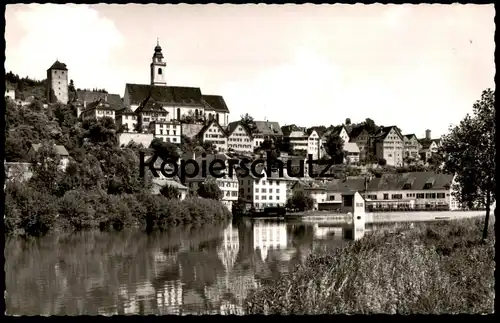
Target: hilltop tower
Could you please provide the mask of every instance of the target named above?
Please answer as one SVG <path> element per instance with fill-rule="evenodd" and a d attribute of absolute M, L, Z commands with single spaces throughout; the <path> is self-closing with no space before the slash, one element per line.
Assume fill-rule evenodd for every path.
<path fill-rule="evenodd" d="M 47 71 L 47 102 L 50 103 L 60 102 L 67 105 L 69 98 L 68 91 L 68 70 L 65 64 L 60 62 L 57 60 Z"/>
<path fill-rule="evenodd" d="M 154 50 L 154 54 L 152 58 L 152 63 L 150 64 L 151 76 L 151 85 L 160 86 L 166 86 L 165 74 L 166 70 L 166 62 L 162 61 L 164 57 L 162 53 L 162 49 L 159 44 L 159 40 L 157 40 L 157 44 Z"/>

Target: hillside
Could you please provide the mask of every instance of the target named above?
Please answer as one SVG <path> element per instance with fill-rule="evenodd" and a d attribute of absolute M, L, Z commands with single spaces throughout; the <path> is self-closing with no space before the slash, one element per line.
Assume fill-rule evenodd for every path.
<path fill-rule="evenodd" d="M 33 96 L 39 100 L 45 103 L 46 97 L 46 79 L 40 81 L 31 79 L 27 77 L 21 78 L 16 74 L 11 73 L 13 72 L 8 72 L 5 76 L 6 80 L 6 84 L 12 85 L 16 90 L 16 98 L 23 100 L 27 99 L 28 97 Z"/>

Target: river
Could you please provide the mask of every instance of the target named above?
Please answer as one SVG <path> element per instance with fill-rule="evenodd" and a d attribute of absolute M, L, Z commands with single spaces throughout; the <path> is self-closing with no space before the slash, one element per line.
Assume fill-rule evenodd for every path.
<path fill-rule="evenodd" d="M 276 280 L 304 261 L 308 255 L 322 248 L 337 248 L 347 243 L 340 227 L 332 225 L 323 226 L 312 223 L 289 222 L 274 220 L 248 220 L 221 225 L 181 226 L 148 235 L 138 230 L 125 230 L 121 232 L 103 232 L 97 231 L 50 235 L 37 239 L 7 238 L 5 247 L 6 295 L 6 314 L 11 315 L 48 315 L 179 314 L 243 314 L 242 305 L 248 293 Z"/>

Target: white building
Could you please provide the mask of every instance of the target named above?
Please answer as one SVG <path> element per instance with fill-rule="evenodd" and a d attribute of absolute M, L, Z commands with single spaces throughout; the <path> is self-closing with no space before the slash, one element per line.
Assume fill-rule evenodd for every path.
<path fill-rule="evenodd" d="M 204 127 L 203 127 L 198 136 L 201 142 L 209 142 L 216 146 L 217 152 L 222 153 L 227 152 L 228 148 L 228 137 L 224 129 L 214 120 L 210 122 Z"/>
<path fill-rule="evenodd" d="M 229 123 L 227 131 L 227 142 L 228 149 L 232 149 L 236 152 L 243 153 L 253 153 L 254 149 L 253 143 L 253 139 L 249 131 L 242 125 L 240 121 L 238 121 Z"/>
<path fill-rule="evenodd" d="M 322 140 L 316 130 L 310 130 L 306 132 L 308 135 L 307 140 L 308 144 L 307 149 L 307 155 L 311 154 L 313 159 L 320 159 L 323 155 L 321 150 L 322 144 Z"/>
<path fill-rule="evenodd" d="M 154 121 L 149 124 L 150 131 L 153 133 L 155 138 L 159 138 L 163 141 L 177 144 L 181 144 L 182 128 L 181 123 L 175 120 L 170 121 Z"/>
<path fill-rule="evenodd" d="M 150 95 L 157 103 L 162 105 L 166 112 L 168 112 L 169 120 L 175 119 L 179 121 L 190 119 L 195 122 L 199 122 L 215 120 L 224 127 L 229 123 L 229 110 L 222 96 L 202 94 L 200 88 L 194 87 L 187 87 L 171 86 L 167 85 L 167 64 L 163 59 L 162 48 L 158 44 L 156 45 L 150 66 L 151 84 L 134 84 L 126 83 L 123 101 L 126 107 L 130 107 L 134 111 L 138 108 L 141 102 Z"/>
<path fill-rule="evenodd" d="M 264 167 L 257 167 L 256 172 L 263 175 L 262 179 L 255 177 L 251 172 L 246 176 L 242 177 L 241 174 L 239 178 L 240 190 L 240 194 L 243 199 L 248 202 L 251 203 L 256 210 L 260 210 L 266 207 L 278 207 L 276 206 L 285 207 L 287 200 L 287 182 L 296 180 L 286 175 L 286 169 L 283 170 L 283 177 L 279 176 L 279 172 L 272 172 L 270 177 L 267 176 L 266 171 Z"/>
<path fill-rule="evenodd" d="M 115 121 L 115 114 L 116 110 L 106 100 L 100 99 L 91 103 L 87 104 L 86 108 L 81 112 L 81 117 L 83 121 L 91 119 L 99 119 L 105 117 L 109 117 Z"/>
<path fill-rule="evenodd" d="M 214 179 L 221 190 L 223 195 L 221 201 L 231 212 L 232 206 L 234 202 L 238 201 L 239 185 L 235 170 L 230 175 L 229 168 L 229 162 L 230 158 L 225 154 L 215 154 L 213 155 L 208 155 L 204 158 L 196 158 L 196 161 L 199 167 L 199 171 L 196 176 L 192 178 L 186 177 L 185 179 L 185 183 L 189 190 L 189 194 L 196 196 L 199 186 L 208 179 Z M 221 171 L 214 171 L 215 175 L 225 173 L 224 177 L 218 178 L 214 178 L 210 173 L 209 169 L 210 165 L 213 160 L 218 160 L 225 164 L 226 169 Z M 191 164 L 186 164 L 186 173 L 194 173 L 194 166 Z M 202 172 L 204 160 L 206 163 L 206 167 L 205 174 Z M 217 167 L 219 167 L 220 163 L 217 163 Z"/>

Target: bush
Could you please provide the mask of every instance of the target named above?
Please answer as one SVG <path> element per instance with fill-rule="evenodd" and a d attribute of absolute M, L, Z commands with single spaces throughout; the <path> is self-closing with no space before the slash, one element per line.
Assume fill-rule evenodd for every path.
<path fill-rule="evenodd" d="M 57 213 L 56 198 L 45 192 L 35 190 L 25 183 L 19 183 L 9 183 L 6 187 L 5 203 L 6 205 L 4 220 L 6 233 L 19 233 L 29 235 L 41 235 L 46 233 L 52 228 L 57 217 Z"/>

